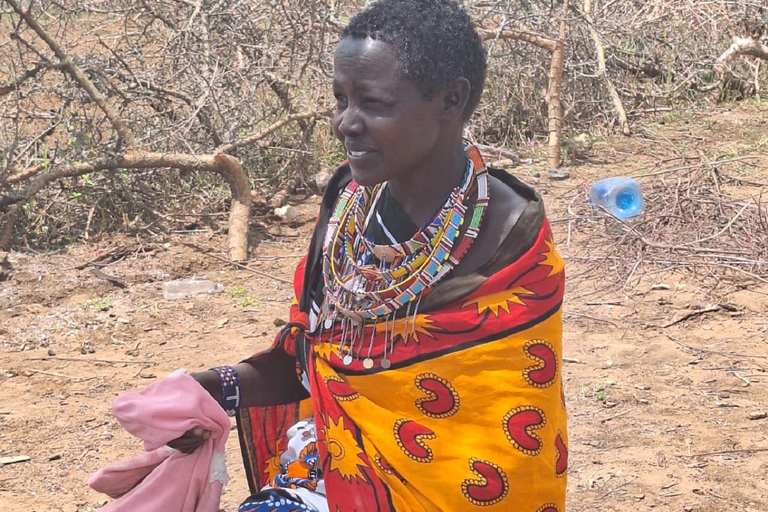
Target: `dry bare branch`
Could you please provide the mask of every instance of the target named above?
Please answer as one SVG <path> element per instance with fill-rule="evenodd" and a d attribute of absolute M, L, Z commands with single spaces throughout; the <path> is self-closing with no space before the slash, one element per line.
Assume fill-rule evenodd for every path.
<path fill-rule="evenodd" d="M 584 14 L 588 25 L 589 31 L 595 45 L 597 56 L 598 70 L 598 75 L 604 82 L 613 103 L 622 133 L 627 136 L 631 135 L 631 131 L 626 112 L 618 92 L 606 72 L 605 51 L 600 36 L 595 28 L 592 18 L 592 4 L 591 0 L 583 0 L 583 6 Z"/>
<path fill-rule="evenodd" d="M 6 85 L 0 86 L 0 97 L 5 96 L 16 90 L 28 80 L 37 76 L 39 72 L 47 67 L 41 64 L 38 64 L 27 70 L 10 83 Z"/>
<path fill-rule="evenodd" d="M 251 199 L 250 186 L 237 159 L 229 155 L 218 153 L 211 155 L 200 155 L 136 152 L 127 154 L 111 159 L 102 159 L 81 163 L 61 166 L 37 177 L 19 194 L 12 196 L 6 196 L 3 206 L 12 206 L 11 211 L 0 228 L 0 247 L 9 246 L 19 206 L 33 198 L 48 185 L 64 178 L 81 176 L 99 171 L 123 169 L 136 171 L 146 169 L 176 169 L 190 171 L 212 172 L 221 175 L 229 184 L 232 195 L 229 228 L 229 252 L 231 260 L 240 261 L 248 259 L 248 244 L 247 237 Z"/>
<path fill-rule="evenodd" d="M 747 38 L 743 38 L 735 37 L 730 47 L 719 56 L 714 67 L 717 72 L 721 75 L 725 73 L 728 66 L 736 57 L 746 55 L 753 56 L 768 61 L 768 46 L 764 45 L 758 40 L 751 37 Z"/>
<path fill-rule="evenodd" d="M 72 77 L 83 88 L 106 115 L 125 146 L 129 148 L 134 146 L 133 135 L 130 131 L 117 111 L 107 100 L 94 84 L 51 37 L 28 11 L 23 9 L 16 0 L 5 0 L 48 46 L 59 60 L 61 65 Z"/>
<path fill-rule="evenodd" d="M 513 40 L 520 41 L 532 44 L 551 53 L 555 52 L 557 48 L 557 40 L 532 32 L 510 29 L 506 29 L 496 32 L 486 29 L 479 29 L 478 31 L 484 41 L 493 40 Z"/>
<path fill-rule="evenodd" d="M 329 110 L 319 111 L 314 110 L 290 115 L 274 123 L 265 129 L 253 134 L 247 136 L 237 142 L 226 144 L 217 148 L 217 151 L 224 153 L 229 153 L 239 148 L 251 145 L 263 139 L 272 133 L 293 122 L 303 120 L 319 117 L 327 117 L 331 114 Z"/>
<path fill-rule="evenodd" d="M 269 2 L 234 2 L 113 0 L 85 3 L 72 0 L 36 0 L 28 5 L 11 0 L 25 15 L 8 7 L 0 22 L 0 200 L 0 222 L 7 226 L 12 213 L 17 216 L 18 240 L 41 245 L 81 236 L 85 225 L 92 234 L 101 230 L 148 228 L 165 232 L 185 226 L 184 219 L 207 208 L 225 216 L 231 194 L 211 173 L 166 173 L 161 167 L 133 170 L 117 167 L 57 180 L 54 187 L 43 188 L 22 210 L 17 208 L 32 182 L 56 170 L 95 161 L 116 161 L 123 152 L 192 156 L 225 152 L 237 158 L 247 179 L 268 199 L 291 184 L 309 183 L 317 171 L 329 171 L 343 156 L 327 127 L 332 53 L 343 24 L 361 5 L 350 0 L 276 0 Z M 691 102 L 711 101 L 711 92 L 734 86 L 743 91 L 742 97 L 756 93 L 758 82 L 768 80 L 768 66 L 752 64 L 765 60 L 765 18 L 756 13 L 765 1 L 713 2 L 667 1 L 661 2 L 591 1 L 586 16 L 573 6 L 567 11 L 567 32 L 561 37 L 563 3 L 544 0 L 469 0 L 467 4 L 489 49 L 488 85 L 479 112 L 467 126 L 476 143 L 539 159 L 547 149 L 549 165 L 560 163 L 558 130 L 589 135 L 611 130 L 618 99 L 637 121 Z M 133 136 L 133 147 L 114 144 L 121 137 L 112 119 L 120 119 Z M 215 229 L 214 216 L 202 215 L 197 220 Z M 597 46 L 593 35 L 598 33 L 605 63 Z M 265 214 L 267 200 L 253 210 Z M 745 42 L 733 46 L 732 33 Z M 39 30 L 24 22 L 28 18 L 37 22 Z M 726 74 L 717 75 L 718 61 Z M 561 72 L 559 89 L 553 89 Z"/>

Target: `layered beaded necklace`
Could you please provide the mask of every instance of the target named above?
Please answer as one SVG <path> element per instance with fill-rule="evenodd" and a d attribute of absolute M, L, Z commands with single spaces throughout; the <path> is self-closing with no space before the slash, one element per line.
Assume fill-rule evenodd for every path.
<path fill-rule="evenodd" d="M 406 307 L 406 315 L 417 314 L 420 300 L 458 264 L 476 238 L 489 201 L 488 172 L 477 149 L 465 140 L 464 145 L 467 162 L 462 180 L 448 195 L 444 203 L 426 225 L 409 240 L 391 245 L 380 245 L 364 235 L 387 183 L 370 188 L 351 182 L 340 195 L 329 223 L 324 246 L 323 273 L 325 288 L 325 299 L 320 320 L 321 328 L 332 329 L 335 322 L 340 322 L 342 335 L 339 345 L 340 356 L 346 365 L 352 362 L 354 344 L 367 324 L 392 320 L 400 309 Z M 386 369 L 390 365 L 385 344 L 381 365 Z M 374 365 L 369 354 L 362 364 L 368 369 Z M 472 205 L 472 215 L 468 220 L 465 213 Z M 462 233 L 462 228 L 467 219 L 470 223 Z"/>

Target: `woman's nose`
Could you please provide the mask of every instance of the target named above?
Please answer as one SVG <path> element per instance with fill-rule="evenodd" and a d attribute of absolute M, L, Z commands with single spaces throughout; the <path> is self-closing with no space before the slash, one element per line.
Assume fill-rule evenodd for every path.
<path fill-rule="evenodd" d="M 358 135 L 363 131 L 364 125 L 358 108 L 348 107 L 335 115 L 337 119 L 335 124 L 340 135 L 346 138 L 351 136 Z"/>

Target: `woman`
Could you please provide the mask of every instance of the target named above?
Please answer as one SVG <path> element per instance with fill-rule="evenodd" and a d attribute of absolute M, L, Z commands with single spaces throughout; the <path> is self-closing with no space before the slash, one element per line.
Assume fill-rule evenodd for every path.
<path fill-rule="evenodd" d="M 505 172 L 486 169 L 477 150 L 462 139 L 463 128 L 480 100 L 486 69 L 485 51 L 467 13 L 451 0 L 379 0 L 351 20 L 335 53 L 333 89 L 337 104 L 332 126 L 348 157 L 330 181 L 309 251 L 296 273 L 296 297 L 290 321 L 270 350 L 231 367 L 221 367 L 193 376 L 225 409 L 237 414 L 241 443 L 253 493 L 240 510 L 427 511 L 460 511 L 488 505 L 502 511 L 563 512 L 567 461 L 566 420 L 561 377 L 561 306 L 565 265 L 555 250 L 539 196 Z M 207 435 L 196 428 L 171 445 L 184 451 L 194 450 Z"/>

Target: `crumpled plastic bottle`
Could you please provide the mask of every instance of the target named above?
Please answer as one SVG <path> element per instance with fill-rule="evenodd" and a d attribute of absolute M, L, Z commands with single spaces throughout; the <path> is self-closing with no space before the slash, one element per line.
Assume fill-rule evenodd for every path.
<path fill-rule="evenodd" d="M 176 280 L 163 283 L 163 295 L 166 300 L 174 300 L 204 293 L 217 293 L 223 291 L 223 284 L 215 282 L 211 280 L 203 279 L 192 279 L 188 280 Z"/>

